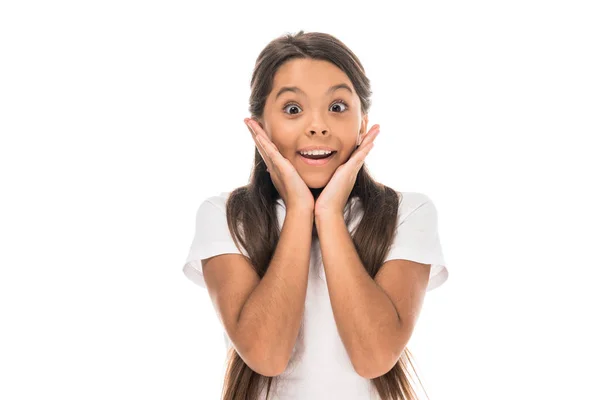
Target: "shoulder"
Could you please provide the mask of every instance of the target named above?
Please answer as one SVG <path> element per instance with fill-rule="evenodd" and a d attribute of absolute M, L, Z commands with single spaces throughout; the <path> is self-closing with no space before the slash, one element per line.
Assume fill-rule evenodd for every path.
<path fill-rule="evenodd" d="M 421 213 L 431 214 L 431 209 L 433 209 L 433 213 L 435 213 L 435 207 L 430 197 L 424 193 L 394 190 L 397 193 L 399 202 L 397 215 L 398 223 L 402 223 L 409 216 L 417 211 L 417 215 Z M 364 213 L 363 205 L 358 197 L 354 197 L 351 202 L 355 213 L 354 219 L 361 219 Z"/>
<path fill-rule="evenodd" d="M 430 196 L 424 193 L 418 192 L 404 192 L 400 207 L 398 218 L 398 226 L 402 226 L 406 229 L 410 229 L 421 234 L 428 232 L 435 232 L 437 228 L 438 215 L 437 210 Z"/>
<path fill-rule="evenodd" d="M 400 206 L 407 210 L 411 210 L 421 206 L 427 203 L 432 203 L 432 199 L 426 194 L 421 192 L 403 192 L 397 191 L 400 198 Z"/>
<path fill-rule="evenodd" d="M 205 197 L 200 203 L 196 210 L 196 219 L 198 227 L 200 226 L 215 225 L 222 222 L 225 218 L 226 214 L 226 204 L 228 197 L 228 193 L 218 193 L 220 194 L 215 194 Z"/>
<path fill-rule="evenodd" d="M 213 209 L 215 208 L 225 213 L 226 208 L 226 204 L 231 192 L 222 192 L 220 193 L 211 195 L 207 197 L 202 201 L 200 205 L 200 209 Z"/>
<path fill-rule="evenodd" d="M 398 217 L 400 223 L 414 213 L 421 214 L 425 213 L 430 214 L 436 214 L 435 206 L 430 196 L 421 192 L 403 192 L 397 191 L 400 199 Z"/>

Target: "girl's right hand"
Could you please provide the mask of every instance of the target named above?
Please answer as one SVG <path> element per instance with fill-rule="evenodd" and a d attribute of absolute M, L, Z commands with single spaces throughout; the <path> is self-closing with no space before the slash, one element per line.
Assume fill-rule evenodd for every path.
<path fill-rule="evenodd" d="M 287 210 L 300 210 L 308 212 L 314 212 L 314 197 L 310 190 L 298 173 L 289 160 L 283 157 L 264 131 L 255 120 L 250 118 L 244 120 L 255 142 L 261 156 L 267 166 L 271 179 L 279 194 L 285 203 Z"/>

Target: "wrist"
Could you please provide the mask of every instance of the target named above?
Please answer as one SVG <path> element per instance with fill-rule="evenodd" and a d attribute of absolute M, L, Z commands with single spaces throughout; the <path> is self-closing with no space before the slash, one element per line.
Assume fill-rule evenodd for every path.
<path fill-rule="evenodd" d="M 286 210 L 286 215 L 292 215 L 304 218 L 309 219 L 313 222 L 315 218 L 314 214 L 314 210 L 309 208 L 295 207 L 290 207 L 290 208 Z"/>
<path fill-rule="evenodd" d="M 324 223 L 326 224 L 332 221 L 340 220 L 344 221 L 344 217 L 342 213 L 335 213 L 330 212 L 326 213 L 321 213 L 317 215 L 317 214 L 313 217 L 318 229 L 319 225 L 320 224 Z"/>

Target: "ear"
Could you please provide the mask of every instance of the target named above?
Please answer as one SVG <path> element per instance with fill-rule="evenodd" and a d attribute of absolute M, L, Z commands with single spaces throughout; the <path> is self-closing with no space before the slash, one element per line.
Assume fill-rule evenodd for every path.
<path fill-rule="evenodd" d="M 255 118 L 251 117 L 252 121 L 253 119 L 264 131 L 264 125 L 262 119 L 258 118 Z"/>
<path fill-rule="evenodd" d="M 261 118 L 253 118 L 254 120 L 267 135 L 270 139 L 271 138 L 270 135 L 265 128 L 264 120 Z"/>
<path fill-rule="evenodd" d="M 364 114 L 361 120 L 360 126 L 359 135 L 357 139 L 357 146 L 358 146 L 362 143 L 363 139 L 367 132 L 368 120 L 368 114 Z"/>

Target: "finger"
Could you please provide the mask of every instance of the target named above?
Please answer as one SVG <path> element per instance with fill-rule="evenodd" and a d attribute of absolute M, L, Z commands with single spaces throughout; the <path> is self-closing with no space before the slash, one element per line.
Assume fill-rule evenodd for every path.
<path fill-rule="evenodd" d="M 359 162 L 364 162 L 364 161 L 372 148 L 374 147 L 374 143 L 372 142 L 367 144 L 366 144 L 364 148 L 360 150 L 357 154 L 357 158 Z"/>
<path fill-rule="evenodd" d="M 370 151 L 374 146 L 374 142 L 372 142 L 368 144 L 356 154 L 355 160 L 354 169 L 355 174 L 358 174 L 358 172 L 364 163 L 367 156 Z"/>
<path fill-rule="evenodd" d="M 266 144 L 263 137 L 259 135 L 257 135 L 256 138 L 256 140 L 262 150 L 266 155 L 270 162 L 271 160 L 272 162 L 272 156 L 271 154 L 272 150 L 267 148 L 267 142 Z"/>
<path fill-rule="evenodd" d="M 375 144 L 371 141 L 372 142 L 361 144 L 355 151 L 348 161 L 350 164 L 354 163 L 354 165 L 358 165 L 362 163 L 365 159 L 368 154 Z"/>
<path fill-rule="evenodd" d="M 377 128 L 371 128 L 371 129 L 368 134 L 355 151 L 354 154 L 360 157 L 363 154 L 359 154 L 367 147 L 372 148 L 371 144 L 373 144 L 375 139 L 379 133 L 379 129 L 377 125 Z M 364 155 L 368 154 L 368 149 L 367 151 Z"/>
<path fill-rule="evenodd" d="M 271 166 L 272 162 L 268 154 L 264 148 L 263 144 L 259 141 L 258 137 L 253 130 L 248 122 L 246 122 L 246 124 L 247 128 L 252 135 L 253 139 L 258 150 L 263 160 L 267 166 L 267 170 L 269 170 Z"/>
<path fill-rule="evenodd" d="M 263 159 L 266 155 L 264 152 L 263 148 L 262 150 L 262 145 L 259 143 L 258 138 L 255 133 L 252 129 L 248 123 L 246 123 L 248 131 L 250 132 L 257 148 L 263 157 Z"/>
<path fill-rule="evenodd" d="M 380 126 L 377 124 L 372 127 L 371 128 L 368 133 L 364 136 L 362 142 L 361 140 L 361 145 L 365 144 L 365 145 L 373 141 L 380 131 Z"/>
<path fill-rule="evenodd" d="M 249 120 L 245 120 L 249 130 L 250 130 L 256 142 L 259 138 L 263 139 L 261 143 L 260 141 L 259 143 L 262 147 L 262 148 L 266 150 L 266 145 L 271 142 L 270 141 L 267 136 L 262 129 L 259 124 L 255 123 L 253 119 L 247 119 Z"/>
<path fill-rule="evenodd" d="M 266 171 L 270 174 L 274 169 L 274 159 L 280 156 L 283 160 L 283 156 L 279 152 L 275 145 L 267 139 L 262 135 L 258 135 L 254 138 L 257 142 L 259 147 L 262 151 L 261 155 L 262 155 L 266 165 L 267 166 Z"/>
<path fill-rule="evenodd" d="M 267 171 L 273 171 L 273 166 L 279 165 L 280 166 L 287 161 L 279 151 L 275 145 L 267 138 L 259 134 L 258 139 L 263 147 L 263 148 L 268 155 L 270 162 L 268 165 Z M 280 170 L 281 170 L 281 167 L 274 167 Z"/>
<path fill-rule="evenodd" d="M 281 153 L 275 145 L 264 131 L 256 121 L 251 118 L 247 120 L 247 125 L 251 127 L 256 138 L 259 142 L 267 156 L 268 160 L 265 161 L 267 165 L 267 170 L 270 172 L 281 169 L 275 165 L 282 165 L 288 161 Z"/>
<path fill-rule="evenodd" d="M 272 162 L 281 162 L 284 158 L 275 145 L 269 138 L 259 125 L 254 122 L 255 121 L 250 120 L 251 126 L 254 131 L 256 135 L 256 138 L 260 140 L 260 143 Z"/>
<path fill-rule="evenodd" d="M 273 166 L 273 162 L 267 151 L 265 149 L 264 145 L 262 141 L 262 138 L 257 136 L 256 141 L 258 142 L 258 146 L 261 150 L 262 151 L 261 156 L 263 156 L 263 160 L 265 161 L 266 167 L 266 171 L 270 173 L 270 169 L 271 170 Z M 265 157 L 264 153 L 265 154 L 267 155 Z"/>
<path fill-rule="evenodd" d="M 250 128 L 256 137 L 257 136 L 261 136 L 266 139 L 270 141 L 267 134 L 264 131 L 260 125 L 256 121 L 251 118 L 247 120 L 247 124 Z"/>
<path fill-rule="evenodd" d="M 359 144 L 360 145 L 368 139 L 374 132 L 379 130 L 380 126 L 377 124 L 376 124 L 372 126 L 367 133 L 363 135 Z"/>

